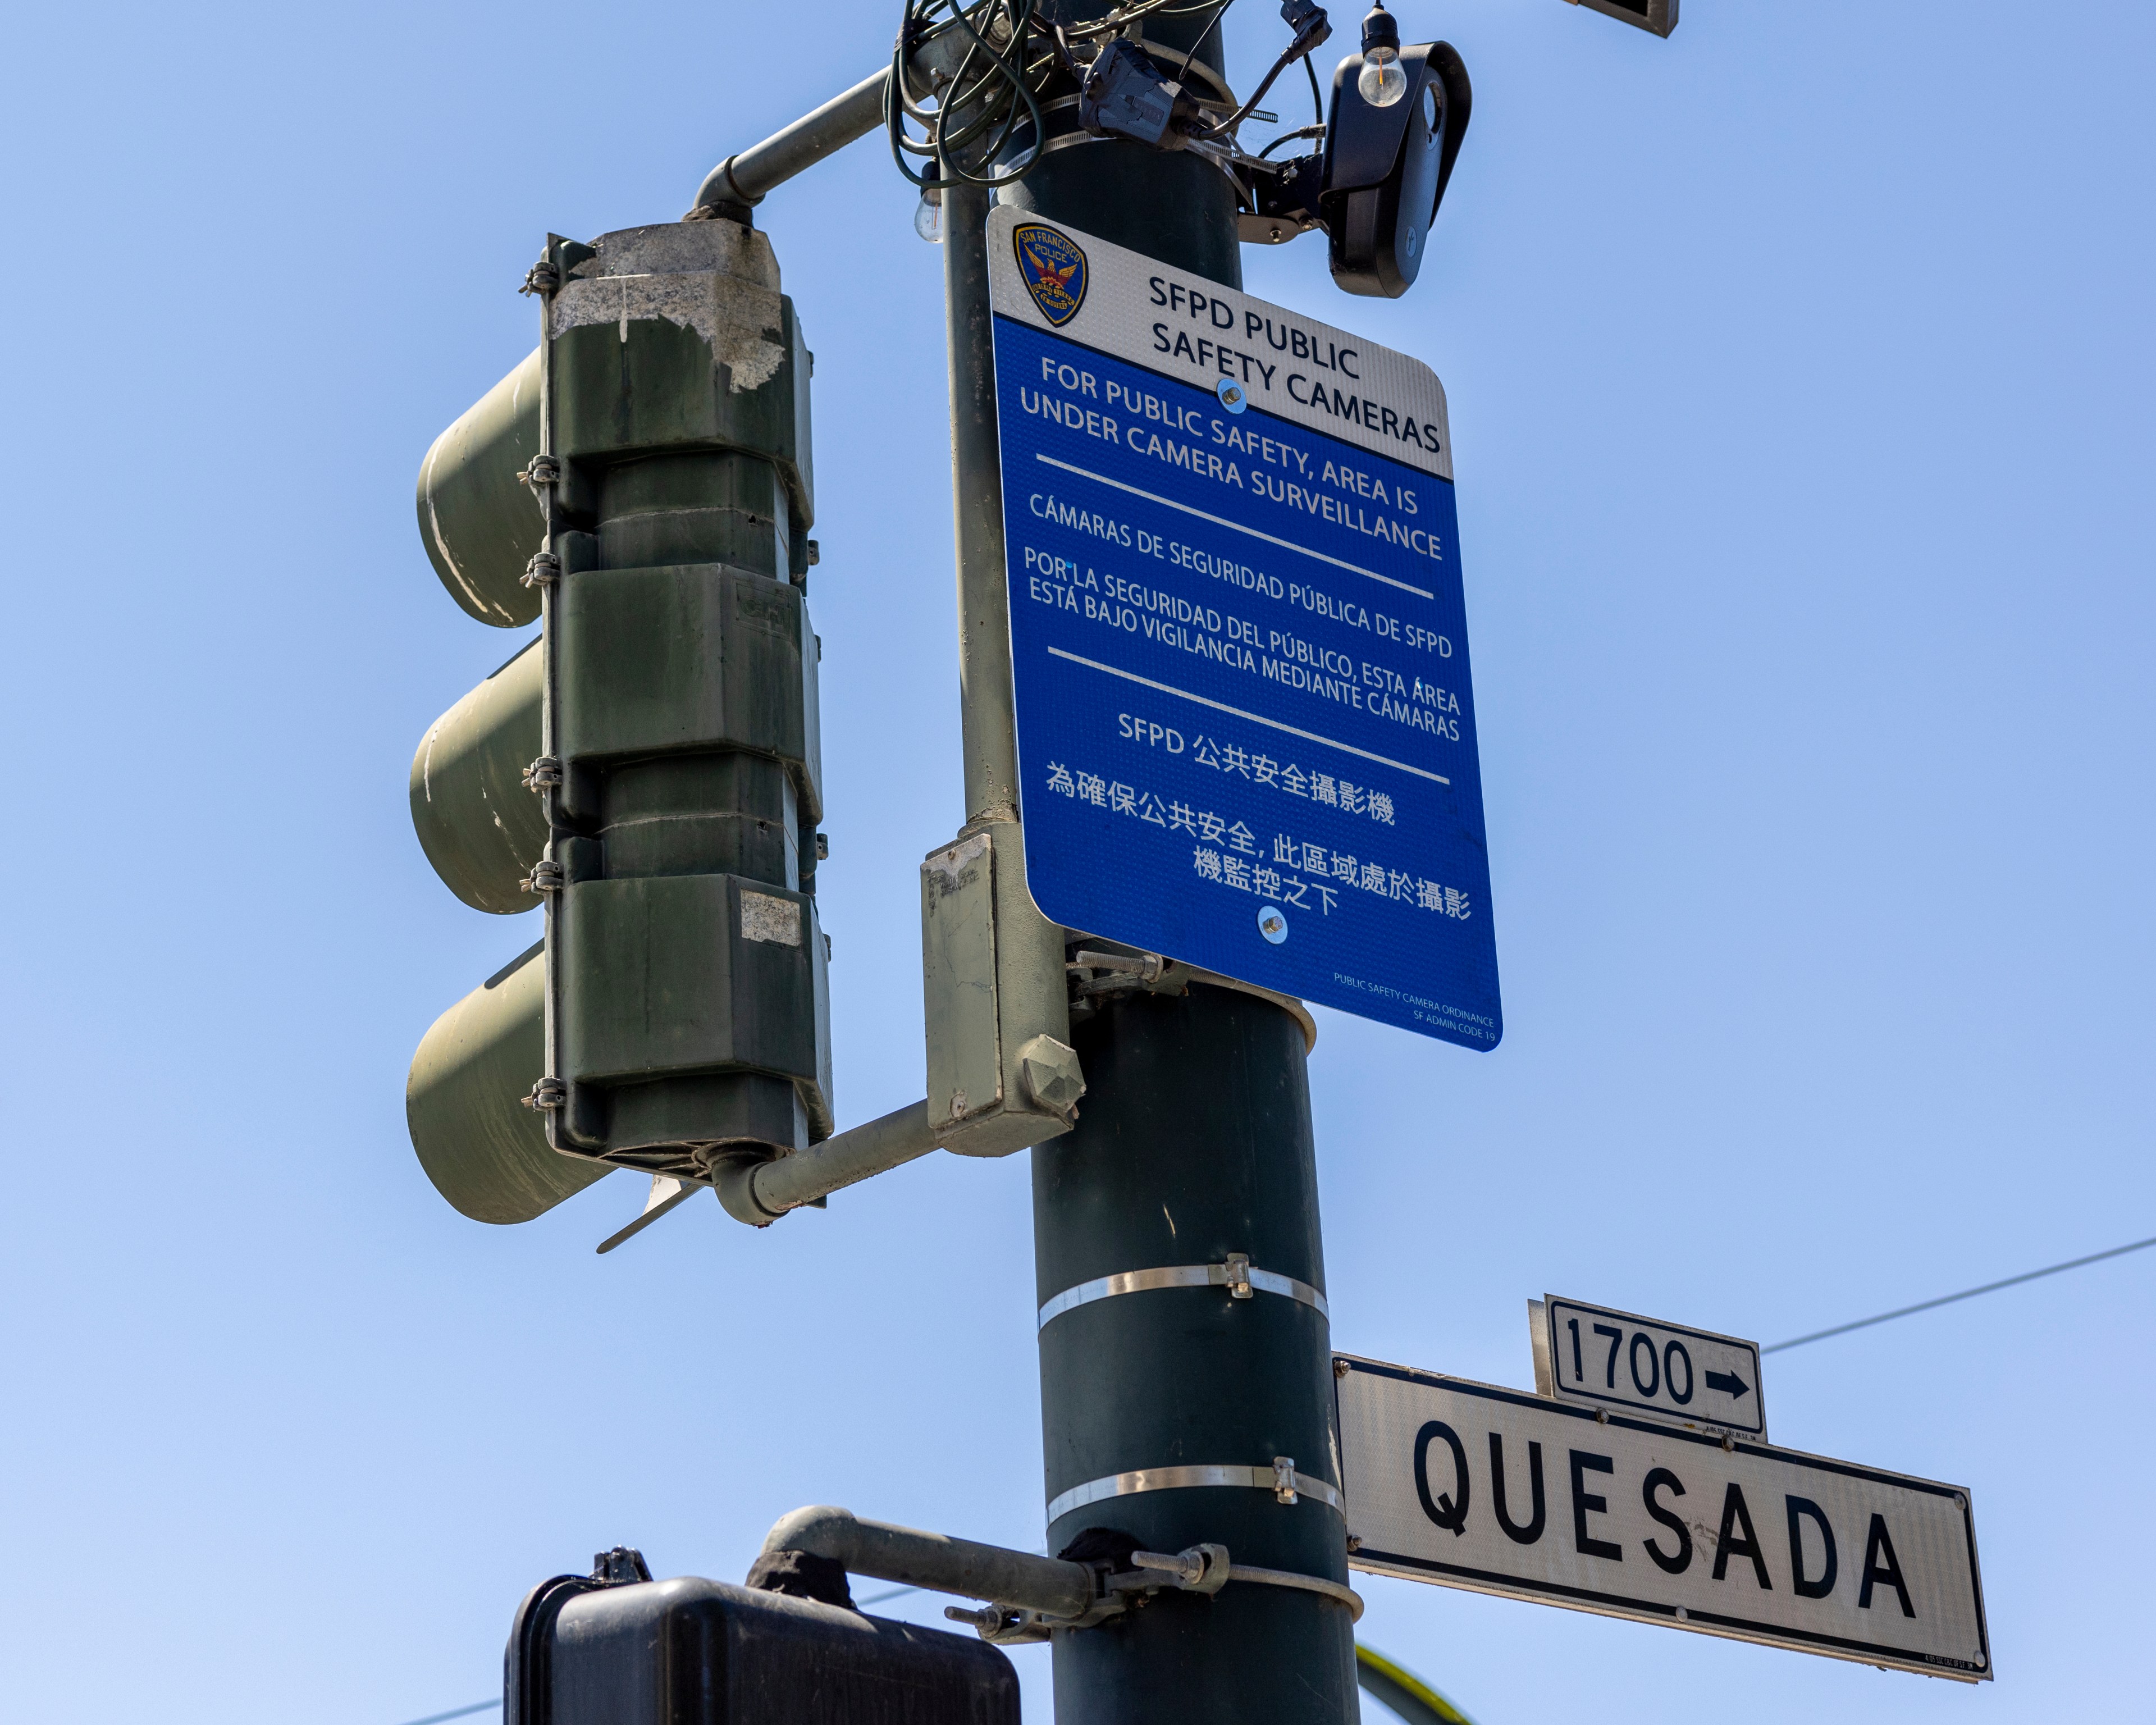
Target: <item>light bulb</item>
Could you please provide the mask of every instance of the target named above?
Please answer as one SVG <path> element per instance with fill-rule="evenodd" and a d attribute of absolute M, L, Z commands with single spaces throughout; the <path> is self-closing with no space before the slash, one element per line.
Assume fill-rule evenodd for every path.
<path fill-rule="evenodd" d="M 942 238 L 942 222 L 939 191 L 925 189 L 914 215 L 914 227 L 920 238 L 929 243 L 940 243 Z"/>
<path fill-rule="evenodd" d="M 1396 22 L 1381 3 L 1363 18 L 1362 34 L 1363 64 L 1358 76 L 1357 89 L 1362 100 L 1373 107 L 1389 107 L 1403 99 L 1408 85 L 1405 73 L 1399 64 L 1399 39 Z"/>
<path fill-rule="evenodd" d="M 1407 79 L 1399 64 L 1398 49 L 1380 47 L 1366 54 L 1357 82 L 1358 92 L 1365 102 L 1374 107 L 1388 107 L 1400 100 L 1407 90 Z"/>

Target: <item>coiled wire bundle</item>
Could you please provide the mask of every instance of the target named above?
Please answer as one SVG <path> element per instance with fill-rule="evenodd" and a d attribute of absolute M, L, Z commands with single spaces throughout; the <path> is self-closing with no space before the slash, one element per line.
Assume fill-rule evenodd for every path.
<path fill-rule="evenodd" d="M 895 48 L 886 116 L 895 162 L 929 197 L 960 182 L 993 189 L 1024 179 L 1046 148 L 1041 100 L 1060 74 L 1075 89 L 1101 52 L 1147 18 L 1210 13 L 1192 48 L 1182 55 L 1184 71 L 1234 0 L 1126 0 L 1091 18 L 1071 18 L 1071 0 L 908 0 Z M 1286 65 L 1307 56 L 1329 34 L 1322 11 L 1306 0 L 1292 0 L 1296 38 L 1250 99 L 1222 120 L 1192 120 L 1187 136 L 1234 144 L 1234 133 Z"/>

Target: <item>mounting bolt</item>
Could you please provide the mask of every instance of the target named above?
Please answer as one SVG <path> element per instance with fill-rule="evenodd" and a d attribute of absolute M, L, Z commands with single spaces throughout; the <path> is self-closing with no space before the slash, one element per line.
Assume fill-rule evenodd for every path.
<path fill-rule="evenodd" d="M 567 1101 L 567 1089 L 563 1082 L 557 1078 L 547 1077 L 538 1081 L 526 1096 L 521 1099 L 525 1106 L 538 1111 L 552 1111 L 565 1107 Z"/>
<path fill-rule="evenodd" d="M 1023 1091 L 1029 1101 L 1040 1111 L 1070 1121 L 1075 1119 L 1076 1104 L 1087 1088 L 1077 1055 L 1071 1048 L 1045 1034 L 1032 1038 L 1019 1049 L 1018 1057 L 1019 1076 Z"/>

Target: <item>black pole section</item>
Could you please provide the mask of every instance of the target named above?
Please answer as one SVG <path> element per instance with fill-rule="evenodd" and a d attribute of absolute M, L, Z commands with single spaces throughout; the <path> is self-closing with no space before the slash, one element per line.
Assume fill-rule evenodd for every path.
<path fill-rule="evenodd" d="M 1131 1547 L 1170 1553 L 1205 1542 L 1226 1545 L 1235 1562 L 1345 1582 L 1348 1576 L 1332 1409 L 1329 1323 L 1308 1299 L 1254 1285 L 1245 1298 L 1213 1284 L 1161 1287 L 1084 1300 L 1051 1318 L 1040 1333 L 1050 1553 L 1091 1558 Z M 1234 1255 L 1322 1295 L 1324 1281 L 1304 1034 L 1291 1013 L 1257 996 L 1202 983 L 1179 995 L 1120 996 L 1073 1028 L 1089 1086 L 1076 1130 L 1032 1152 L 1040 1301 L 1126 1272 L 1224 1264 Z M 1348 1725 L 1358 1717 L 1352 1621 L 1345 1604 L 1306 1591 L 1232 1581 L 1216 1596 L 1165 1592 L 1121 1619 L 1055 1638 L 1057 1725 Z M 1003 198 L 1230 287 L 1240 285 L 1234 192 L 1224 172 L 1199 156 L 1101 140 L 1055 150 Z M 1148 18 L 1147 41 L 1182 51 L 1206 33 L 1189 82 L 1220 68 L 1219 35 L 1203 14 Z M 1272 1483 L 1282 1457 L 1307 1486 L 1286 1502 Z M 978 223 L 952 223 L 946 244 L 981 245 Z M 1176 1468 L 1184 1482 L 1153 1489 L 1145 1474 Z"/>
<path fill-rule="evenodd" d="M 1182 998 L 1132 996 L 1073 1029 L 1090 1086 L 1075 1131 L 1033 1151 L 1038 1291 L 1043 1301 L 1098 1278 L 1154 1268 L 1221 1263 L 1245 1253 L 1254 1268 L 1324 1286 L 1303 1033 L 1288 1012 L 1255 997 L 1199 984 Z M 1306 1480 L 1337 1488 L 1327 1321 L 1313 1306 L 1281 1293 L 1205 1286 L 1162 1288 L 1092 1299 L 1050 1319 L 1040 1334 L 1047 1493 L 1116 1487 L 1141 1470 L 1245 1468 L 1265 1476 L 1281 1456 Z M 1310 1593 L 1233 1581 L 1215 1597 L 1165 1593 L 1124 1618 L 1055 1638 L 1057 1725 L 1346 1725 L 1358 1717 L 1352 1623 L 1346 1606 Z M 1052 1517 L 1047 1548 L 1075 1556 L 1111 1555 L 1091 1529 L 1167 1553 L 1207 1542 L 1226 1545 L 1235 1562 L 1346 1581 L 1345 1524 L 1338 1510 L 1307 1489 L 1291 1505 L 1246 1477 L 1242 1482 L 1117 1491 Z"/>

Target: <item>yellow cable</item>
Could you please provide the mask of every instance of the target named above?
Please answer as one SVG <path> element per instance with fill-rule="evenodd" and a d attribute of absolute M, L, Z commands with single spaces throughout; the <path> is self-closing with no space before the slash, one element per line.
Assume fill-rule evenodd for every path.
<path fill-rule="evenodd" d="M 1394 1705 L 1392 1689 L 1426 1712 L 1424 1717 L 1413 1720 L 1410 1725 L 1426 1725 L 1429 1721 L 1440 1722 L 1440 1725 L 1473 1725 L 1468 1717 L 1422 1679 L 1359 1641 L 1356 1645 L 1358 1680 L 1387 1705 Z"/>

